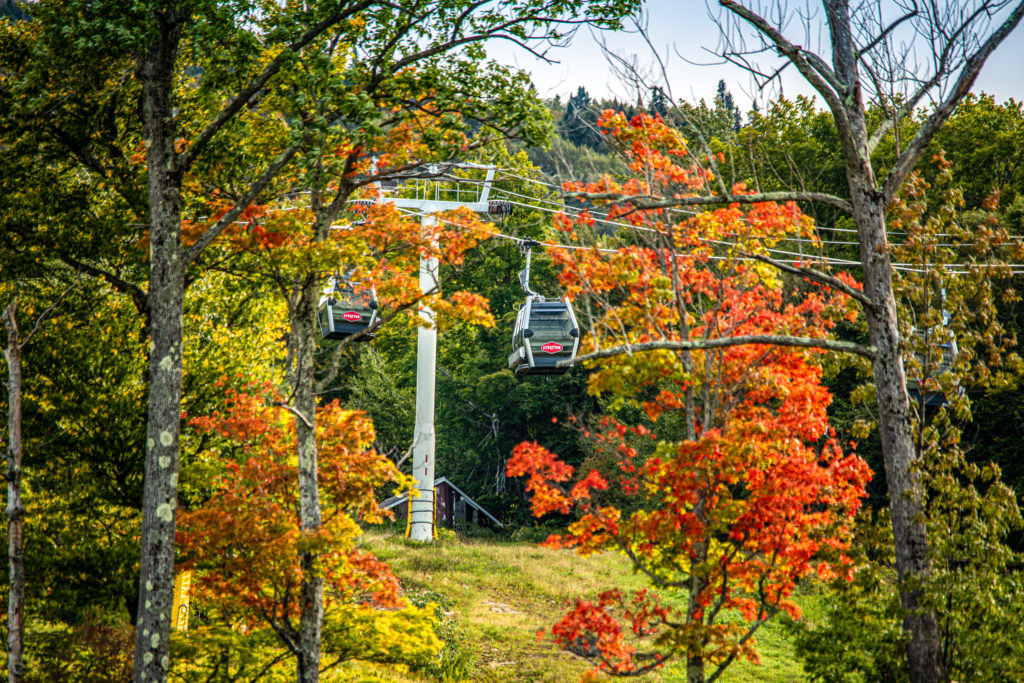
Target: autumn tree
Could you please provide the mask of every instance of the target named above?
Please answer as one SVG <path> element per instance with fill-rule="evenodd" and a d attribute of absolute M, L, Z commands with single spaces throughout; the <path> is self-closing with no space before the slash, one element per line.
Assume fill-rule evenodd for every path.
<path fill-rule="evenodd" d="M 897 274 L 896 289 L 899 296 L 914 417 L 914 439 L 925 487 L 925 521 L 931 536 L 931 573 L 916 585 L 941 624 L 943 665 L 951 680 L 1013 679 L 1021 676 L 1021 652 L 1015 638 L 1007 637 L 1021 617 L 1020 607 L 1006 597 L 1020 591 L 1020 576 L 1010 568 L 1021 561 L 1012 539 L 1024 524 L 1013 492 L 1003 481 L 1000 469 L 987 452 L 968 455 L 975 401 L 983 392 L 1000 390 L 1015 383 L 1021 368 L 1014 332 L 1004 325 L 998 309 L 1014 305 L 1019 299 L 1008 261 L 1018 263 L 1021 253 L 1020 239 L 1011 235 L 996 213 L 998 193 L 991 194 L 982 215 L 966 209 L 964 195 L 954 178 L 952 164 L 940 155 L 934 159 L 931 182 L 915 171 L 890 209 L 890 228 L 904 237 L 893 249 L 893 258 L 913 266 Z M 893 535 L 884 510 L 879 512 L 875 525 L 864 519 L 854 551 L 858 574 L 853 583 L 833 584 L 825 592 L 831 605 L 822 624 L 798 627 L 797 649 L 811 675 L 832 678 L 838 671 L 871 679 L 906 680 L 900 653 L 908 636 L 900 630 L 899 594 L 891 550 L 885 549 Z M 845 654 L 834 643 L 859 642 L 858 652 Z M 865 421 L 860 424 L 861 433 L 871 425 Z"/>
<path fill-rule="evenodd" d="M 461 16 L 433 17 L 426 33 L 416 20 L 422 9 L 409 7 L 409 16 L 394 24 L 389 11 L 369 10 L 349 25 L 349 39 L 317 38 L 297 59 L 305 68 L 283 76 L 264 91 L 263 105 L 282 114 L 276 121 L 241 117 L 238 122 L 272 138 L 285 140 L 306 134 L 310 144 L 295 154 L 293 166 L 275 182 L 290 199 L 268 203 L 247 217 L 254 223 L 252 246 L 262 250 L 264 271 L 286 300 L 289 314 L 287 402 L 296 419 L 301 516 L 307 532 L 319 527 L 320 506 L 317 500 L 316 397 L 337 380 L 337 360 L 350 340 L 334 345 L 333 357 L 320 377 L 315 377 L 316 311 L 327 275 L 334 273 L 377 289 L 386 318 L 426 303 L 443 317 L 488 320 L 481 297 L 464 292 L 429 291 L 423 300 L 414 276 L 418 258 L 437 257 L 443 264 L 458 265 L 464 252 L 487 233 L 479 222 L 467 215 L 438 216 L 429 230 L 388 207 L 365 209 L 357 216 L 345 215 L 350 199 L 377 202 L 380 183 L 417 177 L 440 185 L 453 172 L 446 163 L 513 135 L 537 143 L 547 131 L 540 102 L 530 95 L 526 77 L 499 65 L 481 63 L 480 41 L 519 33 L 541 37 L 565 20 L 537 8 L 504 16 L 475 15 L 470 25 Z M 320 580 L 308 556 L 302 632 L 304 654 L 299 663 L 300 680 L 312 680 L 318 671 Z M 608 21 L 618 9 L 589 19 Z M 377 77 L 382 70 L 394 73 L 385 79 Z M 230 185 L 224 184 L 222 195 L 230 195 Z"/>
<path fill-rule="evenodd" d="M 261 254 L 264 271 L 278 287 L 286 302 L 290 332 L 286 355 L 286 381 L 288 396 L 281 403 L 288 407 L 295 422 L 297 477 L 303 533 L 315 534 L 321 525 L 320 478 L 320 446 L 314 430 L 321 420 L 317 396 L 338 381 L 337 359 L 352 340 L 344 340 L 328 350 L 318 347 L 317 306 L 327 273 L 343 271 L 363 287 L 375 286 L 384 321 L 413 309 L 417 303 L 430 305 L 446 323 L 454 319 L 492 323 L 483 298 L 465 291 L 421 293 L 416 273 L 421 254 L 434 254 L 445 263 L 458 265 L 465 251 L 491 232 L 471 215 L 444 215 L 433 230 L 424 232 L 419 221 L 403 217 L 393 207 L 384 205 L 361 210 L 358 223 L 342 230 L 324 231 L 325 241 L 311 240 L 309 227 L 317 222 L 303 220 L 304 211 L 289 212 L 280 220 L 269 217 L 260 231 L 268 243 Z M 303 548 L 302 646 L 299 661 L 299 675 L 316 677 L 318 669 L 323 574 L 319 567 L 318 548 Z M 335 358 L 317 366 L 316 357 L 328 351 Z"/>
<path fill-rule="evenodd" d="M 316 436 L 318 454 L 320 499 L 324 512 L 320 525 L 311 532 L 300 524 L 294 418 L 272 386 L 251 384 L 237 377 L 216 383 L 225 396 L 223 410 L 189 420 L 196 436 L 205 442 L 203 458 L 219 471 L 203 494 L 209 496 L 181 515 L 179 525 L 185 567 L 194 571 L 194 603 L 203 615 L 187 642 L 182 641 L 176 674 L 188 678 L 220 671 L 257 679 L 274 671 L 282 655 L 302 659 L 301 624 L 306 596 L 302 587 L 308 580 L 304 557 L 312 553 L 324 582 L 324 670 L 348 659 L 423 664 L 441 647 L 433 631 L 430 611 L 409 606 L 388 566 L 357 547 L 360 525 L 382 520 L 375 492 L 383 487 L 408 489 L 410 483 L 387 458 L 369 448 L 374 430 L 362 413 L 342 409 L 336 401 L 319 409 Z M 272 656 L 258 657 L 269 630 L 279 643 Z"/>
<path fill-rule="evenodd" d="M 591 321 L 583 360 L 602 359 L 588 379 L 588 391 L 609 397 L 624 417 L 605 417 L 594 430 L 596 442 L 614 464 L 605 472 L 592 471 L 569 486 L 575 471 L 537 443 L 521 444 L 509 464 L 509 475 L 528 476 L 535 514 L 578 512 L 566 534 L 547 541 L 586 554 L 606 550 L 624 553 L 653 587 L 628 596 L 613 588 L 594 601 L 578 601 L 574 610 L 551 630 L 557 643 L 595 657 L 609 673 L 631 675 L 662 665 L 675 656 L 685 657 L 688 681 L 714 680 L 737 658 L 757 659 L 752 636 L 778 611 L 800 614 L 789 596 L 801 577 L 848 575 L 846 547 L 870 470 L 862 460 L 845 452 L 827 426 L 828 392 L 822 384 L 821 355 L 830 347 L 870 356 L 869 350 L 828 338 L 835 321 L 856 313 L 847 304 L 859 293 L 849 278 L 808 271 L 815 283 L 785 283 L 772 267 L 760 261 L 772 246 L 794 235 L 811 236 L 811 226 L 794 206 L 761 202 L 743 212 L 738 205 L 694 215 L 635 209 L 626 202 L 609 206 L 606 218 L 623 222 L 623 247 L 556 252 L 566 290 Z M 620 185 L 609 179 L 567 187 L 580 194 L 682 194 L 700 191 L 708 171 L 690 163 L 681 134 L 647 115 L 627 119 L 608 111 L 600 119 L 629 159 L 634 178 Z M 575 221 L 562 219 L 565 238 L 593 239 L 594 218 L 586 212 Z M 600 492 L 611 487 L 625 495 L 629 506 L 603 503 Z M 684 593 L 686 607 L 673 607 L 653 591 Z"/>
<path fill-rule="evenodd" d="M 934 611 L 921 606 L 921 595 L 910 586 L 930 572 L 928 535 L 923 516 L 923 488 L 917 468 L 896 301 L 886 225 L 886 210 L 932 141 L 970 89 L 989 55 L 1009 36 L 1024 16 L 1024 3 L 1001 0 L 986 0 L 946 5 L 854 5 L 845 0 L 823 0 L 823 34 L 827 29 L 827 53 L 822 56 L 805 47 L 810 35 L 789 36 L 787 3 L 774 2 L 770 11 L 735 0 L 720 0 L 723 32 L 718 51 L 723 58 L 749 70 L 762 86 L 779 75 L 783 63 L 793 67 L 815 90 L 831 112 L 842 152 L 847 193 L 820 192 L 816 187 L 738 196 L 725 184 L 713 155 L 709 155 L 714 172 L 707 183 L 714 196 L 695 198 L 634 198 L 634 205 L 648 207 L 790 200 L 826 203 L 851 216 L 856 227 L 864 286 L 862 304 L 873 354 L 872 365 L 879 429 L 890 499 L 896 562 L 904 588 L 901 592 L 906 631 L 911 635 L 907 649 L 907 667 L 912 681 L 931 681 L 943 678 L 939 626 Z M 934 106 L 908 138 L 900 137 L 902 125 L 927 101 Z M 891 165 L 878 165 L 875 155 L 882 143 L 891 140 L 895 151 Z M 879 117 L 868 116 L 873 106 L 883 114 Z M 800 26 L 813 29 L 810 19 Z"/>

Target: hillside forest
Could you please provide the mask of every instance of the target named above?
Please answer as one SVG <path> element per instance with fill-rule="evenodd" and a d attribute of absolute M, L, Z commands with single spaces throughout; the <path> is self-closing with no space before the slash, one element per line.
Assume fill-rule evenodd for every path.
<path fill-rule="evenodd" d="M 1018 30 L 1024 3 L 972 0 L 958 10 L 895 3 L 895 20 L 827 0 L 818 19 L 827 51 L 815 55 L 755 3 L 721 0 L 722 57 L 767 80 L 787 64 L 818 96 L 773 96 L 742 112 L 724 79 L 706 101 L 674 97 L 670 83 L 622 67 L 627 100 L 592 96 L 585 85 L 542 100 L 526 73 L 487 58 L 490 41 L 509 41 L 543 55 L 581 26 L 620 31 L 640 9 L 635 0 L 481 3 L 459 0 L 296 2 L 2 1 L 0 5 L 0 301 L 5 388 L 0 400 L 5 457 L 4 674 L 18 681 L 497 680 L 452 659 L 460 640 L 442 588 L 416 592 L 383 556 L 425 544 L 545 545 L 588 573 L 595 557 L 614 556 L 624 569 L 599 589 L 577 592 L 536 638 L 586 663 L 583 678 L 712 681 L 763 661 L 759 636 L 781 624 L 806 681 L 1010 681 L 1024 679 L 1022 536 L 1024 373 L 1017 342 L 1024 330 L 1024 104 L 969 90 L 989 54 Z M 433 478 L 449 481 L 476 511 L 447 528 L 430 503 Z M 927 75 L 910 68 L 904 41 L 922 40 L 932 59 Z M 425 366 L 434 385 L 432 427 L 421 424 Z M 567 321 L 558 342 L 545 343 L 541 311 Z M 426 501 L 425 537 L 404 511 Z"/>

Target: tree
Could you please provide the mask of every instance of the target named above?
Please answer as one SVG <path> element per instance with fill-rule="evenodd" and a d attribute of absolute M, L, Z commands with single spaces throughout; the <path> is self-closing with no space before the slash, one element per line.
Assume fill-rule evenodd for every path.
<path fill-rule="evenodd" d="M 716 95 L 715 99 L 716 109 L 722 109 L 727 112 L 730 117 L 733 121 L 733 128 L 734 132 L 739 132 L 741 125 L 741 114 L 739 109 L 735 104 L 733 97 L 727 88 L 724 80 L 720 80 L 716 88 Z"/>
<path fill-rule="evenodd" d="M 6 507 L 9 567 L 9 590 L 7 614 L 8 650 L 7 666 L 11 683 L 20 683 L 24 673 L 22 658 L 24 639 L 24 611 L 25 585 L 23 529 L 24 506 L 21 499 L 22 461 L 23 457 L 22 424 L 22 375 L 21 352 L 25 342 L 21 338 L 16 319 L 17 301 L 16 296 L 4 310 L 0 318 L 6 330 L 7 343 L 3 354 L 8 367 L 7 392 L 7 427 L 8 443 L 5 473 L 7 484 L 7 503 Z"/>
<path fill-rule="evenodd" d="M 979 0 L 964 4 L 903 6 L 896 2 L 893 13 L 866 7 L 851 8 L 848 0 L 826 0 L 822 3 L 829 36 L 830 61 L 784 35 L 786 9 L 777 2 L 778 24 L 738 0 L 720 0 L 719 4 L 733 23 L 724 22 L 720 55 L 757 75 L 767 74 L 769 82 L 780 70 L 754 63 L 759 51 L 743 42 L 751 33 L 765 57 L 777 56 L 797 70 L 824 100 L 834 119 L 843 156 L 849 199 L 826 192 L 798 190 L 737 195 L 726 186 L 713 156 L 710 183 L 718 195 L 693 198 L 636 199 L 636 206 L 655 207 L 777 200 L 822 201 L 850 214 L 857 229 L 864 283 L 862 303 L 873 353 L 872 364 L 880 436 L 892 510 L 892 523 L 906 631 L 912 635 L 907 648 L 907 668 L 912 682 L 941 680 L 943 675 L 938 624 L 934 611 L 922 606 L 920 593 L 911 586 L 930 572 L 929 545 L 923 514 L 923 488 L 917 468 L 906 379 L 900 348 L 899 324 L 886 229 L 886 210 L 931 142 L 969 90 L 987 58 L 1017 26 L 1024 15 L 1024 4 L 1000 0 Z M 908 140 L 900 137 L 901 126 L 930 97 L 935 105 Z M 873 157 L 883 141 L 894 139 L 895 159 L 891 167 L 880 169 Z M 914 58 L 919 44 L 926 52 L 927 68 Z M 871 105 L 885 114 L 877 121 L 868 116 Z"/>
<path fill-rule="evenodd" d="M 870 339 L 877 352 L 873 367 L 881 437 L 890 497 L 897 567 L 902 581 L 927 576 L 930 570 L 927 532 L 923 520 L 923 487 L 916 469 L 906 378 L 901 357 L 899 327 L 888 252 L 885 211 L 932 140 L 967 93 L 988 56 L 1014 30 L 1024 15 L 1024 3 L 978 2 L 941 8 L 912 7 L 887 24 L 886 14 L 852 12 L 847 0 L 827 0 L 824 4 L 830 39 L 832 64 L 787 39 L 778 27 L 744 5 L 728 0 L 719 4 L 755 31 L 766 46 L 781 53 L 816 90 L 833 114 L 846 164 L 850 201 L 848 207 L 857 226 L 865 293 L 871 303 L 864 308 Z M 943 678 L 938 622 L 933 611 L 921 607 L 918 593 L 913 588 L 901 590 L 906 630 L 912 634 L 907 651 L 907 667 L 911 681 L 931 681 Z M 936 107 L 908 141 L 897 141 L 897 159 L 887 174 L 877 177 L 871 154 L 888 135 L 899 132 L 900 125 L 926 97 L 935 97 Z M 926 75 L 918 71 L 908 47 L 902 55 L 895 46 L 900 29 L 924 39 L 934 66 Z M 887 115 L 869 132 L 867 109 L 871 100 Z M 989 17 L 1006 9 L 999 24 L 988 32 Z"/>
<path fill-rule="evenodd" d="M 112 5 L 44 3 L 34 6 L 33 22 L 17 31 L 32 58 L 16 67 L 3 96 L 28 114 L 41 108 L 54 124 L 41 129 L 64 145 L 84 173 L 118 184 L 125 198 L 131 181 L 145 177 L 148 199 L 143 203 L 150 256 L 148 291 L 130 288 L 149 319 L 149 385 L 139 605 L 135 657 L 136 678 L 162 681 L 169 665 L 167 650 L 173 571 L 181 406 L 182 304 L 189 273 L 209 245 L 245 212 L 305 145 L 314 141 L 314 132 L 333 125 L 358 128 L 367 112 L 377 121 L 390 122 L 375 109 L 383 98 L 401 99 L 420 66 L 421 84 L 440 86 L 457 80 L 437 67 L 438 56 L 462 49 L 468 58 L 452 71 L 465 78 L 483 55 L 478 45 L 488 39 L 506 39 L 523 45 L 557 36 L 557 25 L 590 22 L 611 26 L 632 4 L 573 3 L 551 7 L 534 3 L 489 13 L 470 3 L 407 4 L 397 8 L 364 0 L 307 8 L 287 5 L 266 10 L 244 2 L 141 5 Z M 352 55 L 353 72 L 330 71 L 334 108 L 307 112 L 295 137 L 268 137 L 259 157 L 246 157 L 229 142 L 255 120 L 272 121 L 279 112 L 261 108 L 261 101 L 275 86 L 288 87 L 283 74 L 302 72 L 302 61 L 318 61 L 326 44 Z M 183 238 L 182 221 L 197 205 L 205 209 L 203 173 L 234 173 L 226 209 L 190 241 Z M 116 125 L 68 131 L 59 121 L 97 93 L 138 93 L 138 107 L 104 109 L 100 115 Z M 340 192 L 316 228 L 324 231 L 348 197 Z M 317 283 L 306 282 L 303 313 L 312 319 L 311 296 Z M 78 37 L 67 50 L 66 35 Z"/>
<path fill-rule="evenodd" d="M 388 205 L 366 211 L 361 221 L 347 230 L 332 232 L 322 220 L 296 221 L 294 216 L 285 216 L 285 228 L 278 230 L 273 218 L 267 221 L 266 239 L 278 245 L 268 251 L 268 271 L 286 298 L 290 331 L 287 347 L 286 379 L 290 399 L 281 402 L 292 411 L 295 423 L 300 513 L 303 533 L 316 534 L 322 523 L 319 480 L 320 456 L 315 434 L 318 417 L 317 395 L 333 384 L 339 371 L 336 364 L 329 365 L 319 379 L 316 375 L 317 306 L 325 272 L 343 267 L 355 282 L 375 284 L 386 320 L 421 303 L 427 303 L 443 317 L 490 323 L 483 298 L 466 292 L 452 292 L 445 298 L 436 290 L 423 297 L 417 279 L 413 277 L 420 255 L 433 254 L 447 263 L 459 263 L 465 251 L 490 232 L 473 217 L 460 214 L 441 215 L 437 227 L 424 233 L 418 221 L 409 221 Z M 323 575 L 319 567 L 317 547 L 303 549 L 303 590 L 298 671 L 302 680 L 315 679 L 319 674 L 320 632 Z M 336 358 L 352 338 L 339 342 L 334 353 Z"/>
<path fill-rule="evenodd" d="M 261 659 L 258 653 L 268 644 L 262 634 L 272 630 L 285 654 L 302 659 L 301 618 L 305 612 L 303 584 L 308 581 L 304 558 L 313 550 L 319 574 L 324 577 L 324 654 L 332 660 L 322 667 L 328 669 L 347 659 L 423 664 L 441 648 L 432 628 L 430 609 L 411 608 L 401 595 L 399 584 L 386 565 L 356 546 L 360 523 L 373 523 L 382 520 L 375 492 L 383 487 L 409 488 L 411 484 L 388 459 L 369 448 L 374 429 L 363 414 L 342 409 L 336 401 L 319 409 L 317 435 L 320 498 L 325 510 L 321 525 L 310 533 L 300 526 L 295 493 L 299 471 L 295 466 L 296 434 L 293 416 L 282 408 L 282 399 L 271 386 L 217 382 L 226 399 L 223 411 L 189 420 L 197 434 L 215 437 L 207 442 L 211 462 L 220 464 L 206 500 L 181 515 L 179 527 L 186 568 L 195 570 L 193 601 L 203 615 L 197 622 L 197 634 L 181 645 L 183 657 L 176 671 L 180 675 L 209 675 L 228 667 L 255 680 L 270 673 L 282 657 L 276 653 Z"/>
<path fill-rule="evenodd" d="M 611 453 L 612 472 L 591 471 L 567 488 L 574 470 L 536 443 L 520 444 L 509 464 L 509 475 L 528 476 L 535 515 L 576 510 L 580 516 L 562 537 L 549 538 L 550 544 L 577 548 L 581 555 L 606 550 L 624 553 L 655 590 L 683 592 L 686 608 L 674 608 L 646 589 L 631 597 L 613 589 L 595 602 L 582 602 L 551 631 L 562 647 L 584 649 L 612 673 L 632 675 L 661 665 L 676 655 L 686 657 L 688 681 L 715 680 L 736 657 L 757 660 L 752 638 L 760 626 L 780 610 L 799 614 L 788 595 L 801 577 L 847 575 L 845 550 L 870 470 L 862 460 L 844 452 L 827 425 L 828 391 L 821 385 L 820 349 L 843 344 L 826 338 L 835 321 L 851 314 L 847 292 L 856 293 L 849 278 L 835 277 L 833 291 L 784 284 L 771 267 L 757 261 L 774 243 L 810 232 L 794 205 L 756 204 L 745 214 L 736 205 L 687 218 L 619 203 L 608 214 L 628 222 L 623 239 L 634 244 L 613 250 L 586 249 L 557 254 L 567 292 L 591 317 L 584 359 L 604 359 L 587 380 L 589 392 L 610 396 L 628 421 L 606 417 L 594 430 L 599 448 Z M 631 119 L 607 111 L 600 120 L 626 152 L 635 178 L 620 185 L 608 179 L 570 189 L 585 194 L 683 195 L 703 186 L 706 170 L 691 164 L 681 134 L 645 114 Z M 594 220 L 586 214 L 573 223 L 564 218 L 560 226 L 567 238 L 589 236 Z M 599 492 L 611 487 L 631 498 L 625 506 L 606 503 Z"/>
<path fill-rule="evenodd" d="M 8 652 L 7 662 L 9 679 L 12 683 L 21 683 L 25 673 L 23 664 L 26 579 L 24 551 L 24 519 L 26 511 L 22 497 L 23 467 L 23 373 L 22 352 L 75 284 L 59 295 L 54 303 L 40 313 L 28 334 L 22 336 L 17 323 L 18 297 L 16 293 L 0 315 L 6 334 L 6 344 L 2 353 L 7 366 L 7 396 L 6 429 L 8 440 L 4 478 L 7 482 L 6 513 L 8 545 L 8 575 L 9 589 L 7 614 Z"/>
<path fill-rule="evenodd" d="M 993 192 L 999 192 L 1000 207 L 1009 208 L 1021 194 L 1024 181 L 1024 158 L 1019 147 L 1011 141 L 1018 140 L 1024 133 L 1024 104 L 1011 100 L 998 105 L 993 96 L 969 94 L 959 105 L 949 121 L 937 135 L 931 147 L 943 150 L 947 159 L 952 163 L 963 187 L 964 201 L 968 208 L 981 208 Z"/>
<path fill-rule="evenodd" d="M 580 147 L 587 147 L 594 150 L 600 149 L 602 143 L 601 136 L 596 125 L 598 112 L 585 88 L 581 85 L 575 94 L 571 95 L 567 101 L 564 115 L 559 123 L 560 133 L 564 139 Z"/>
<path fill-rule="evenodd" d="M 927 604 L 933 608 L 941 626 L 943 665 L 951 680 L 1015 679 L 1021 676 L 1021 650 L 1015 638 L 1006 636 L 1022 618 L 1020 606 L 1005 597 L 1020 590 L 1020 575 L 1010 568 L 1021 560 L 1012 540 L 1023 524 L 1013 492 L 1002 480 L 999 468 L 985 452 L 970 463 L 965 442 L 974 402 L 981 390 L 1000 387 L 1018 378 L 1022 360 L 1012 348 L 1015 336 L 999 320 L 998 307 L 1015 304 L 1019 297 L 1014 288 L 1003 284 L 1012 274 L 1002 257 L 1019 258 L 1020 246 L 995 215 L 996 193 L 987 202 L 989 210 L 977 224 L 966 220 L 962 192 L 953 182 L 952 165 L 939 155 L 930 184 L 915 171 L 890 209 L 892 229 L 904 235 L 903 244 L 893 247 L 893 258 L 916 267 L 898 274 L 897 285 L 908 348 L 907 366 L 915 391 L 914 441 L 922 466 L 932 571 L 917 587 Z M 829 681 L 860 673 L 867 680 L 905 680 L 907 675 L 900 662 L 907 635 L 900 631 L 899 599 L 885 511 L 880 511 L 874 525 L 865 519 L 853 552 L 858 568 L 854 583 L 832 585 L 825 591 L 831 604 L 823 624 L 798 627 L 798 650 L 810 674 Z M 835 643 L 862 642 L 856 653 L 845 653 Z M 969 256 L 986 265 L 967 269 L 957 264 Z"/>

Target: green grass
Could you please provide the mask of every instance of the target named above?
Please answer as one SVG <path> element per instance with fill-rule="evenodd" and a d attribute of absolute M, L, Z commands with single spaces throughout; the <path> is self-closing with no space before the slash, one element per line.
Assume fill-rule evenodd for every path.
<path fill-rule="evenodd" d="M 549 628 L 564 614 L 568 603 L 577 597 L 591 597 L 608 588 L 636 589 L 644 585 L 622 556 L 606 555 L 581 558 L 568 551 L 555 551 L 529 543 L 457 539 L 449 535 L 430 545 L 413 544 L 399 535 L 374 530 L 365 535 L 364 545 L 390 564 L 408 593 L 415 596 L 443 595 L 448 620 L 459 637 L 458 650 L 469 660 L 467 679 L 483 683 L 528 682 L 564 683 L 578 680 L 592 665 L 578 656 L 558 650 L 549 638 L 537 640 L 537 630 Z M 735 662 L 720 680 L 734 683 L 752 681 L 786 682 L 806 680 L 799 663 L 795 660 L 784 625 L 774 620 L 765 625 L 756 636 L 762 664 Z M 665 669 L 635 680 L 658 682 L 685 681 L 685 665 L 671 663 Z M 378 680 L 420 681 L 417 677 L 383 678 Z M 816 607 L 813 600 L 798 599 L 805 609 Z M 381 676 L 394 676 L 396 672 L 381 672 Z"/>

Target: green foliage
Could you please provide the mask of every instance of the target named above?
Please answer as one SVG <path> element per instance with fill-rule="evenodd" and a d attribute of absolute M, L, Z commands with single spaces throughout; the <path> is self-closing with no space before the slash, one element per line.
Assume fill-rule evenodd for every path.
<path fill-rule="evenodd" d="M 771 102 L 765 112 L 751 112 L 748 123 L 736 136 L 735 143 L 726 150 L 730 182 L 744 182 L 751 188 L 761 191 L 784 190 L 796 188 L 813 188 L 817 191 L 843 196 L 848 192 L 838 135 L 830 114 L 817 108 L 814 100 L 799 95 L 794 101 L 782 98 Z M 813 204 L 803 208 L 818 225 L 834 225 L 838 217 L 834 208 Z"/>
<path fill-rule="evenodd" d="M 1012 491 L 1000 481 L 998 468 L 993 465 L 980 466 L 966 462 L 956 443 L 957 431 L 943 418 L 928 428 L 930 443 L 922 469 L 928 492 L 928 523 L 932 547 L 932 574 L 921 584 L 926 603 L 939 613 L 949 680 L 968 681 L 1019 680 L 1024 674 L 1024 647 L 1016 636 L 1024 611 L 1018 597 L 1024 586 L 1024 579 L 1016 569 L 1023 557 L 1007 544 L 1008 537 L 1021 529 L 1022 519 Z M 897 578 L 893 567 L 891 525 L 885 512 L 873 520 L 862 517 L 853 556 L 858 568 L 851 582 L 835 581 L 823 592 L 827 610 L 821 621 L 792 624 L 798 654 L 814 681 L 905 681 L 903 660 L 906 635 L 902 631 Z"/>
<path fill-rule="evenodd" d="M 77 681 L 103 683 L 126 683 L 131 680 L 131 657 L 133 649 L 134 629 L 125 610 L 109 611 L 94 606 L 86 610 L 80 623 L 70 626 L 65 624 L 34 621 L 28 622 L 25 657 L 26 679 L 29 683 L 42 683 L 50 681 Z M 0 665 L 0 673 L 6 676 L 7 657 Z"/>
<path fill-rule="evenodd" d="M 294 666 L 278 646 L 276 635 L 266 629 L 247 634 L 227 626 L 208 625 L 186 632 L 172 632 L 171 653 L 173 665 L 169 673 L 169 680 L 186 682 L 211 680 L 215 675 L 224 680 L 252 683 L 263 681 L 270 683 L 283 683 L 294 679 Z"/>
<path fill-rule="evenodd" d="M 465 632 L 452 610 L 454 603 L 448 596 L 428 589 L 413 592 L 409 596 L 410 602 L 417 607 L 433 608 L 435 634 L 445 644 L 436 659 L 418 668 L 424 673 L 445 683 L 452 681 L 461 681 L 470 679 L 475 667 L 475 658 Z"/>
<path fill-rule="evenodd" d="M 376 434 L 375 448 L 393 459 L 400 459 L 412 443 L 415 412 L 415 388 L 409 385 L 410 374 L 405 367 L 396 367 L 387 361 L 382 353 L 372 346 L 360 350 L 354 377 L 348 383 L 349 396 L 346 403 L 351 407 L 365 412 L 373 421 Z"/>
<path fill-rule="evenodd" d="M 603 145 L 603 137 L 597 126 L 597 120 L 599 112 L 584 87 L 580 86 L 575 94 L 569 97 L 567 101 L 564 114 L 559 123 L 559 132 L 562 138 L 576 146 L 597 149 Z"/>
<path fill-rule="evenodd" d="M 993 192 L 998 193 L 1001 207 L 1009 207 L 1024 191 L 1024 154 L 1019 141 L 1024 138 L 1024 104 L 1011 100 L 998 105 L 993 96 L 969 94 L 958 106 L 956 112 L 939 132 L 932 144 L 932 150 L 943 150 L 955 169 L 958 181 L 962 184 L 965 203 L 968 208 L 980 207 Z"/>
<path fill-rule="evenodd" d="M 895 683 L 907 680 L 903 662 L 907 637 L 901 626 L 902 616 L 893 565 L 891 522 L 885 509 L 875 517 L 869 509 L 859 515 L 855 542 L 849 553 L 857 566 L 852 580 L 838 580 L 821 588 L 823 609 L 818 618 L 807 618 L 801 621 L 785 620 L 795 644 L 795 652 L 811 680 L 832 683 L 867 683 L 873 681 L 891 681 Z"/>
<path fill-rule="evenodd" d="M 605 175 L 622 178 L 627 172 L 626 164 L 616 155 L 608 151 L 603 146 L 597 150 L 577 145 L 566 139 L 558 137 L 553 140 L 548 148 L 530 147 L 528 151 L 530 160 L 549 177 L 557 179 L 578 179 L 595 180 Z"/>

